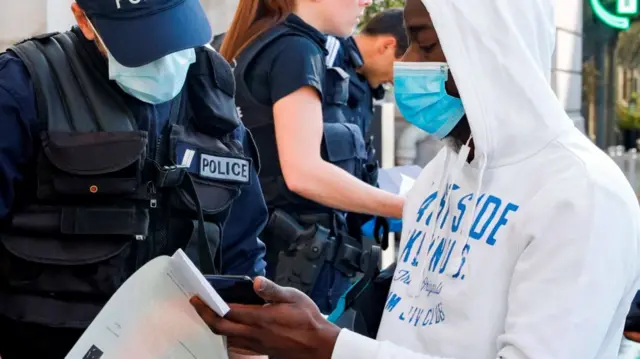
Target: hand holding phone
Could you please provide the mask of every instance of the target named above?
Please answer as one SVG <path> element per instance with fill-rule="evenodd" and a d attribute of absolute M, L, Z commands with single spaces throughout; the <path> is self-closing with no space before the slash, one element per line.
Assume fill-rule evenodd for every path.
<path fill-rule="evenodd" d="M 259 296 L 255 292 L 253 286 L 253 280 L 247 276 L 223 275 L 205 275 L 205 277 L 209 283 L 226 303 L 233 304 L 262 305 L 267 303 Z"/>

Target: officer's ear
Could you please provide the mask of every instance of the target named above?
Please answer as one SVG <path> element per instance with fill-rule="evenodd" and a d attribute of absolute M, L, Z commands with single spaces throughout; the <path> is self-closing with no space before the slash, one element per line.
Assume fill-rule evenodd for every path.
<path fill-rule="evenodd" d="M 73 13 L 77 23 L 85 38 L 92 41 L 95 40 L 96 35 L 85 13 L 75 1 L 71 6 L 71 9 Z"/>
<path fill-rule="evenodd" d="M 393 36 L 383 35 L 378 36 L 376 47 L 378 54 L 381 55 L 389 56 L 389 54 L 394 54 L 394 58 L 396 53 L 397 45 L 397 41 Z"/>

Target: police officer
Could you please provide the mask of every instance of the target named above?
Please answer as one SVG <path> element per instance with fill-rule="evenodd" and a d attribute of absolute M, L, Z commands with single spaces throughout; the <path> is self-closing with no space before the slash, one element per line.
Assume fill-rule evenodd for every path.
<path fill-rule="evenodd" d="M 0 278 L 0 355 L 4 358 L 63 358 L 112 294 L 138 268 L 155 256 L 172 254 L 183 247 L 204 273 L 256 275 L 264 273 L 264 245 L 256 238 L 268 218 L 256 171 L 259 165 L 250 135 L 239 121 L 234 103 L 234 80 L 229 65 L 219 54 L 203 46 L 211 40 L 210 26 L 198 0 L 79 0 L 71 6 L 78 25 L 65 33 L 40 35 L 17 44 L 0 56 Z"/>
<path fill-rule="evenodd" d="M 393 63 L 400 60 L 409 45 L 403 22 L 403 8 L 391 8 L 376 14 L 363 28 L 359 34 L 346 38 L 328 36 L 325 46 L 328 52 L 326 59 L 328 66 L 341 67 L 349 76 L 349 92 L 346 110 L 347 121 L 359 127 L 366 142 L 367 156 L 361 176 L 362 180 L 372 185 L 377 185 L 378 163 L 376 159 L 373 137 L 369 132 L 374 115 L 374 101 L 383 99 L 385 95 L 384 85 L 393 83 Z M 347 217 L 349 228 L 351 235 L 357 237 L 362 234 L 360 228 L 371 216 L 351 212 Z"/>
<path fill-rule="evenodd" d="M 409 46 L 403 23 L 403 10 L 399 8 L 392 8 L 381 11 L 368 21 L 359 33 L 347 38 L 328 37 L 325 47 L 329 53 L 326 58 L 328 66 L 336 66 L 345 70 L 349 75 L 349 90 L 348 107 L 350 111 L 347 120 L 358 125 L 365 136 L 368 132 L 370 124 L 373 119 L 373 101 L 384 99 L 385 91 L 383 85 L 393 83 L 393 63 L 399 60 Z"/>
<path fill-rule="evenodd" d="M 360 181 L 362 168 L 367 156 L 364 139 L 360 127 L 347 121 L 349 75 L 339 67 L 327 66 L 326 33 L 341 37 L 349 35 L 369 0 L 295 0 L 240 0 L 235 17 L 222 45 L 221 53 L 234 67 L 237 89 L 236 101 L 244 124 L 252 131 L 259 149 L 262 165 L 260 179 L 270 213 L 270 220 L 262 237 L 267 247 L 267 275 L 283 285 L 292 286 L 310 294 L 324 313 L 330 312 L 358 272 L 368 272 L 378 261 L 368 256 L 375 251 L 370 242 L 347 236 L 344 218 L 344 211 L 400 218 L 404 199 Z"/>

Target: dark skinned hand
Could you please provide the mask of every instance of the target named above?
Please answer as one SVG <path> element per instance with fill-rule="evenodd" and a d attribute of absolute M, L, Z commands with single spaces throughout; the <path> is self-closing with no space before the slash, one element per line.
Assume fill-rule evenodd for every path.
<path fill-rule="evenodd" d="M 340 330 L 339 328 L 325 319 L 313 301 L 297 289 L 281 287 L 263 277 L 258 277 L 254 282 L 254 289 L 259 296 L 269 303 L 263 306 L 234 304 L 229 305 L 231 309 L 225 317 L 219 316 L 197 297 L 191 298 L 191 303 L 202 318 L 215 334 L 226 336 L 230 348 L 267 355 L 272 358 L 285 359 L 330 359 Z"/>

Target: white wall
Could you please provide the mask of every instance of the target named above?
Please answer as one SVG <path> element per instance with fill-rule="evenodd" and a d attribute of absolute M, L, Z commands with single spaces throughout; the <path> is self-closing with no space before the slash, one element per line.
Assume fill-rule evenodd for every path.
<path fill-rule="evenodd" d="M 200 0 L 209 18 L 212 28 L 213 34 L 215 35 L 226 32 L 232 21 L 239 0 Z"/>
<path fill-rule="evenodd" d="M 70 7 L 74 0 L 22 0 L 16 1 L 0 0 L 0 53 L 13 43 L 36 34 L 54 31 L 66 31 L 75 23 Z M 214 34 L 226 31 L 234 15 L 238 0 L 200 0 L 208 15 Z"/>
<path fill-rule="evenodd" d="M 585 122 L 581 115 L 582 95 L 582 72 L 583 10 L 583 0 L 556 0 L 556 45 L 552 73 L 552 85 L 557 96 L 563 104 L 566 111 L 580 129 L 584 132 L 585 128 Z"/>
<path fill-rule="evenodd" d="M 46 20 L 47 32 L 60 31 L 65 31 L 75 24 L 76 22 L 71 11 L 71 5 L 75 0 L 47 0 L 46 13 Z"/>
<path fill-rule="evenodd" d="M 46 10 L 47 0 L 27 0 L 13 1 L 1 0 L 0 10 L 0 52 L 2 52 L 13 43 L 24 39 L 38 33 L 46 32 Z"/>

